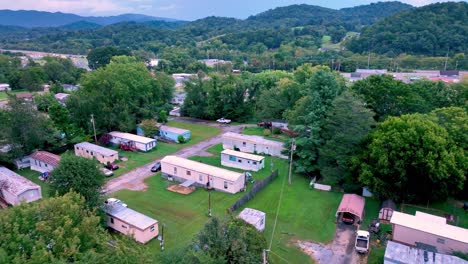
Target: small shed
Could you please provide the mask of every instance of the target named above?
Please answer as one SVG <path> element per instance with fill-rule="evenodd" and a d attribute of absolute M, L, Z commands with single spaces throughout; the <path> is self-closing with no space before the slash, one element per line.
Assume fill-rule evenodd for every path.
<path fill-rule="evenodd" d="M 395 203 L 391 200 L 386 200 L 382 202 L 381 205 L 379 213 L 379 219 L 381 220 L 390 221 L 391 218 L 393 213 L 396 209 L 396 207 Z"/>
<path fill-rule="evenodd" d="M 145 152 L 150 150 L 157 146 L 156 139 L 155 139 L 128 133 L 114 131 L 109 133 L 110 137 L 110 142 L 117 145 L 124 144 L 128 144 L 137 149 Z"/>
<path fill-rule="evenodd" d="M 364 214 L 365 202 L 365 198 L 361 196 L 354 194 L 344 194 L 337 211 L 336 214 L 337 220 L 341 220 L 343 218 L 343 214 L 349 214 L 353 216 L 354 218 L 354 222 L 358 222 L 359 223 L 363 220 Z"/>
<path fill-rule="evenodd" d="M 238 218 L 239 218 L 252 225 L 259 231 L 264 231 L 265 227 L 266 213 L 263 212 L 255 209 L 249 208 L 245 208 L 239 213 Z"/>
<path fill-rule="evenodd" d="M 58 93 L 54 95 L 55 99 L 61 104 L 64 105 L 66 104 L 66 102 L 70 96 L 70 94 L 64 93 Z"/>
<path fill-rule="evenodd" d="M 228 149 L 221 151 L 221 165 L 229 167 L 237 168 L 247 170 L 258 171 L 265 167 L 264 157 L 262 156 L 246 153 L 241 152 Z"/>
<path fill-rule="evenodd" d="M 46 151 L 37 151 L 30 155 L 30 162 L 31 170 L 34 170 L 42 173 L 46 172 L 50 172 L 57 167 L 60 161 L 60 156 L 54 154 Z"/>
<path fill-rule="evenodd" d="M 11 205 L 18 205 L 24 201 L 29 203 L 30 202 L 38 200 L 42 198 L 40 186 L 27 179 L 4 167 L 0 167 L 0 197 L 7 203 Z"/>
<path fill-rule="evenodd" d="M 183 136 L 184 140 L 186 141 L 190 140 L 191 135 L 190 130 L 182 129 L 180 128 L 163 125 L 160 128 L 160 137 L 174 142 L 179 143 L 179 136 Z"/>

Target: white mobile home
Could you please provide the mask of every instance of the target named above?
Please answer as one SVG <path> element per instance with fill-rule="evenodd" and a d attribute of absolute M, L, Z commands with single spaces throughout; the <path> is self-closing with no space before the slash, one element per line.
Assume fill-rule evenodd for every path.
<path fill-rule="evenodd" d="M 260 231 L 264 231 L 265 227 L 265 223 L 266 215 L 264 212 L 254 209 L 250 208 L 245 208 L 239 213 L 238 218 L 239 218 L 252 225 L 258 230 Z"/>
<path fill-rule="evenodd" d="M 221 165 L 228 167 L 238 168 L 241 169 L 254 171 L 258 171 L 263 168 L 265 164 L 264 159 L 266 159 L 262 156 L 246 153 L 241 152 L 228 149 L 226 149 L 221 152 Z"/>
<path fill-rule="evenodd" d="M 245 135 L 231 132 L 227 132 L 222 135 L 223 148 L 226 149 L 238 150 L 242 152 L 253 153 L 260 153 L 278 157 L 282 158 L 286 158 L 288 157 L 281 152 L 285 150 L 282 142 L 267 140 L 260 136 Z"/>
<path fill-rule="evenodd" d="M 127 144 L 141 151 L 145 152 L 150 150 L 155 147 L 156 147 L 156 139 L 140 136 L 133 134 L 121 132 L 114 131 L 109 133 L 111 137 L 110 142 L 117 145 L 123 144 Z"/>
<path fill-rule="evenodd" d="M 0 167 L 0 197 L 7 203 L 11 205 L 17 205 L 24 201 L 29 203 L 30 202 L 38 200 L 42 198 L 41 191 L 41 187 L 27 179 L 4 167 Z"/>
<path fill-rule="evenodd" d="M 46 151 L 37 151 L 30 155 L 30 162 L 31 170 L 34 170 L 42 173 L 46 172 L 50 172 L 57 167 L 60 161 L 60 156 L 54 154 Z"/>
<path fill-rule="evenodd" d="M 87 142 L 83 142 L 76 144 L 74 147 L 75 151 L 75 155 L 91 159 L 96 158 L 100 163 L 105 164 L 111 163 L 118 159 L 118 153 L 117 151 L 106 148 Z"/>
<path fill-rule="evenodd" d="M 221 191 L 231 193 L 236 193 L 245 188 L 245 176 L 243 173 L 235 172 L 213 166 L 198 162 L 175 156 L 167 156 L 161 160 L 161 169 L 163 177 L 181 182 L 190 181 L 199 186 L 208 187 Z"/>

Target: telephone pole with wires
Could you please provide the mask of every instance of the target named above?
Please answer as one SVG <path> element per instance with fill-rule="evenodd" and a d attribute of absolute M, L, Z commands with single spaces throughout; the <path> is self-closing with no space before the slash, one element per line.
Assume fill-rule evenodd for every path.
<path fill-rule="evenodd" d="M 296 149 L 295 139 L 292 140 L 292 141 L 290 153 L 290 160 L 289 169 L 288 184 L 291 185 L 291 179 L 292 169 L 293 157 L 293 153 Z"/>
<path fill-rule="evenodd" d="M 97 139 L 95 125 L 94 115 L 92 113 L 91 115 L 91 122 L 93 126 L 94 135 L 95 143 L 98 144 Z"/>

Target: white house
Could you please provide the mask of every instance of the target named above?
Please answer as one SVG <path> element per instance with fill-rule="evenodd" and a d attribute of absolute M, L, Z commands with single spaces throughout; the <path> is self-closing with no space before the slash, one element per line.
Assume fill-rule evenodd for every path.
<path fill-rule="evenodd" d="M 282 158 L 286 158 L 288 157 L 281 152 L 285 150 L 282 142 L 275 141 L 264 139 L 262 136 L 246 135 L 231 132 L 227 132 L 222 135 L 223 148 L 226 149 L 238 150 L 238 151 L 250 153 L 260 153 L 278 157 Z"/>
<path fill-rule="evenodd" d="M 41 187 L 27 179 L 4 167 L 0 167 L 0 197 L 7 203 L 11 205 L 17 205 L 24 201 L 29 203 L 30 202 L 38 200 L 42 198 L 41 191 Z"/>
<path fill-rule="evenodd" d="M 60 161 L 60 156 L 51 153 L 46 151 L 37 151 L 30 155 L 30 162 L 31 170 L 34 170 L 42 173 L 46 172 L 50 172 L 57 167 Z"/>
<path fill-rule="evenodd" d="M 238 218 L 239 218 L 252 225 L 258 230 L 260 231 L 264 231 L 265 227 L 266 214 L 263 212 L 255 209 L 249 208 L 245 208 L 239 213 Z"/>
<path fill-rule="evenodd" d="M 231 171 L 217 167 L 198 162 L 175 156 L 167 156 L 161 160 L 161 166 L 162 176 L 170 180 L 174 180 L 180 182 L 185 182 L 189 181 L 198 186 L 209 187 L 221 191 L 231 193 L 237 193 L 245 188 L 245 175 L 242 173 Z"/>
<path fill-rule="evenodd" d="M 265 164 L 264 159 L 266 159 L 262 156 L 226 149 L 221 152 L 221 165 L 228 167 L 238 168 L 241 169 L 254 171 L 258 171 L 263 168 Z"/>
<path fill-rule="evenodd" d="M 110 137 L 110 142 L 117 145 L 123 144 L 127 144 L 141 151 L 145 152 L 150 150 L 154 148 L 157 144 L 156 139 L 146 137 L 128 133 L 114 131 L 109 133 Z"/>

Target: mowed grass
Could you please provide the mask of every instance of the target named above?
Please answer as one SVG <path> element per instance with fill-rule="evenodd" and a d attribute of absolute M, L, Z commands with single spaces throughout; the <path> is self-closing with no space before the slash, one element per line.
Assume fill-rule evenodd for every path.
<path fill-rule="evenodd" d="M 22 90 L 17 90 L 9 91 L 8 93 L 12 95 L 15 94 L 21 93 L 25 93 L 29 91 L 25 90 L 21 89 Z M 0 101 L 5 100 L 9 99 L 8 98 L 8 94 L 5 92 L 0 92 Z"/>
<path fill-rule="evenodd" d="M 128 160 L 119 162 L 120 169 L 114 172 L 114 176 L 107 179 L 111 179 L 120 176 L 136 168 L 152 162 L 157 159 L 173 153 L 183 148 L 193 145 L 217 135 L 222 131 L 219 128 L 215 127 L 196 124 L 173 121 L 169 121 L 166 125 L 186 129 L 191 130 L 191 138 L 187 143 L 182 144 L 158 142 L 157 147 L 148 152 L 132 152 L 124 151 L 116 148 L 112 148 L 119 152 L 119 155 L 128 158 Z"/>
<path fill-rule="evenodd" d="M 262 127 L 246 127 L 242 130 L 242 134 L 249 135 L 253 135 L 262 136 L 266 139 L 277 141 L 283 141 L 287 139 L 288 137 L 283 134 L 278 135 L 274 134 L 270 134 L 269 136 L 264 136 L 263 131 L 266 130 Z"/>
<path fill-rule="evenodd" d="M 31 170 L 32 169 L 25 169 L 21 170 L 16 170 L 15 172 L 20 175 L 39 185 L 41 188 L 42 197 L 45 198 L 49 197 L 49 191 L 50 187 L 48 183 L 42 181 L 38 178 L 40 174 L 39 172 Z"/>
<path fill-rule="evenodd" d="M 312 259 L 306 255 L 294 244 L 295 239 L 310 240 L 325 243 L 332 241 L 335 231 L 335 211 L 342 197 L 342 193 L 322 192 L 309 189 L 308 179 L 294 174 L 291 187 L 287 184 L 288 162 L 282 159 L 271 157 L 266 157 L 265 168 L 259 172 L 252 172 L 254 179 L 258 181 L 270 175 L 270 165 L 273 160 L 273 169 L 279 169 L 279 176 L 244 206 L 261 210 L 267 213 L 265 236 L 268 244 L 273 241 L 270 256 L 272 263 L 312 263 Z M 151 177 L 146 180 L 148 190 L 141 192 L 125 190 L 117 192 L 112 195 L 126 202 L 129 207 L 156 219 L 162 224 L 166 225 L 164 233 L 167 250 L 188 245 L 203 226 L 209 220 L 208 213 L 208 192 L 201 188 L 188 195 L 176 194 L 165 189 L 175 183 L 161 179 L 159 172 L 155 177 Z M 219 217 L 228 217 L 227 209 L 245 193 L 231 194 L 213 191 L 211 196 L 212 202 L 212 215 Z M 214 156 L 210 157 L 192 157 L 191 159 L 220 167 L 220 157 L 221 145 L 216 145 L 208 150 Z M 159 241 L 155 240 L 143 246 L 156 255 L 160 252 Z M 283 196 L 281 202 L 276 229 L 271 241 L 279 198 L 283 187 Z M 252 184 L 250 182 L 247 189 L 251 188 Z M 227 169 L 241 171 L 232 168 Z"/>

